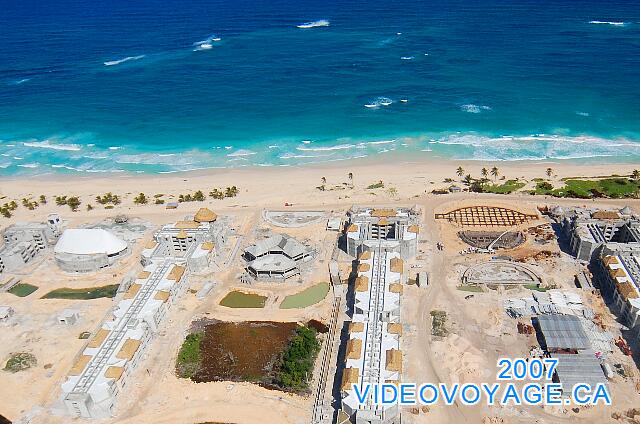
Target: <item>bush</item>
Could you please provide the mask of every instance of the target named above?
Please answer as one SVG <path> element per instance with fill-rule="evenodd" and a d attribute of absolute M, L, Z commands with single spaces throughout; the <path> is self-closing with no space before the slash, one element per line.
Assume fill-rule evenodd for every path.
<path fill-rule="evenodd" d="M 317 338 L 317 334 L 315 330 L 305 326 L 297 329 L 286 350 L 283 354 L 275 382 L 279 386 L 284 389 L 300 391 L 308 389 L 308 383 L 311 377 L 315 358 L 320 348 L 320 344 Z"/>
<path fill-rule="evenodd" d="M 148 199 L 144 193 L 139 193 L 134 199 L 134 204 L 141 205 L 147 204 L 148 203 Z"/>
<path fill-rule="evenodd" d="M 182 345 L 178 354 L 176 362 L 176 373 L 181 378 L 190 378 L 194 376 L 199 369 L 201 360 L 200 345 L 204 337 L 204 333 L 200 332 L 196 332 L 188 335 Z"/>
<path fill-rule="evenodd" d="M 382 180 L 380 180 L 376 183 L 372 184 L 368 186 L 367 185 L 367 189 L 373 189 L 384 188 L 384 184 Z"/>
<path fill-rule="evenodd" d="M 11 355 L 4 368 L 4 370 L 14 373 L 28 369 L 37 365 L 37 359 L 33 354 L 25 352 L 15 353 Z"/>
<path fill-rule="evenodd" d="M 81 202 L 78 197 L 74 196 L 73 197 L 69 197 L 66 201 L 66 203 L 73 212 L 76 212 L 81 204 Z"/>

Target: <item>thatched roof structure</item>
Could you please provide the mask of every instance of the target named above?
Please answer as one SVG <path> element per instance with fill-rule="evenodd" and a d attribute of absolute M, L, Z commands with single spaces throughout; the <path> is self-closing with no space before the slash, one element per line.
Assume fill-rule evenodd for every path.
<path fill-rule="evenodd" d="M 214 249 L 214 244 L 211 242 L 203 242 L 201 246 L 202 249 L 210 251 Z"/>
<path fill-rule="evenodd" d="M 369 264 L 365 262 L 366 263 L 360 263 L 358 266 L 357 271 L 360 272 L 367 272 L 370 270 L 370 266 Z"/>
<path fill-rule="evenodd" d="M 389 290 L 391 293 L 395 293 L 402 294 L 403 292 L 403 285 L 400 283 L 393 283 L 389 285 Z"/>
<path fill-rule="evenodd" d="M 418 225 L 412 225 L 408 227 L 408 232 L 414 233 L 418 234 L 420 231 L 420 229 Z"/>
<path fill-rule="evenodd" d="M 151 274 L 151 272 L 142 270 L 144 271 L 142 271 L 140 272 L 137 277 L 139 279 L 148 279 Z"/>
<path fill-rule="evenodd" d="M 89 342 L 86 347 L 93 348 L 98 348 L 104 341 L 110 332 L 111 331 L 103 328 L 100 328 L 96 333 L 94 337 Z"/>
<path fill-rule="evenodd" d="M 133 283 L 125 293 L 123 297 L 125 299 L 133 299 L 137 294 L 142 286 L 141 284 Z"/>
<path fill-rule="evenodd" d="M 368 291 L 369 280 L 368 277 L 364 276 L 360 276 L 355 279 L 355 291 L 358 292 L 364 292 Z"/>
<path fill-rule="evenodd" d="M 105 378 L 112 378 L 118 380 L 122 375 L 124 371 L 124 367 L 114 366 L 109 366 L 106 370 L 104 374 Z"/>
<path fill-rule="evenodd" d="M 194 217 L 194 221 L 199 223 L 206 222 L 214 222 L 217 218 L 218 217 L 216 213 L 212 211 L 207 208 L 200 208 Z"/>
<path fill-rule="evenodd" d="M 618 219 L 621 217 L 620 216 L 619 212 L 615 211 L 605 211 L 599 210 L 601 211 L 597 211 L 592 214 L 592 218 L 597 219 Z"/>
<path fill-rule="evenodd" d="M 93 357 L 90 355 L 81 355 L 76 361 L 72 367 L 68 374 L 70 376 L 77 376 L 81 375 L 84 369 L 91 359 Z"/>
<path fill-rule="evenodd" d="M 352 224 L 347 227 L 347 233 L 354 233 L 359 231 L 358 226 L 356 224 Z"/>
<path fill-rule="evenodd" d="M 391 334 L 393 334 L 402 335 L 403 331 L 403 329 L 402 324 L 398 323 L 391 323 L 387 324 L 387 331 Z"/>
<path fill-rule="evenodd" d="M 386 370 L 391 371 L 402 372 L 402 351 L 395 349 L 391 349 L 386 351 Z"/>
<path fill-rule="evenodd" d="M 141 344 L 140 340 L 128 338 L 122 346 L 120 350 L 116 355 L 116 358 L 121 359 L 131 360 L 134 356 Z"/>
<path fill-rule="evenodd" d="M 169 299 L 170 295 L 170 293 L 166 291 L 162 290 L 160 290 L 154 295 L 154 299 L 157 300 L 159 300 L 165 302 Z"/>
<path fill-rule="evenodd" d="M 357 360 L 361 358 L 362 350 L 362 339 L 350 339 L 346 345 L 346 359 L 352 359 Z"/>
<path fill-rule="evenodd" d="M 176 238 L 181 239 L 186 239 L 188 236 L 187 232 L 183 229 L 181 230 L 180 230 L 176 236 Z"/>
<path fill-rule="evenodd" d="M 371 252 L 369 251 L 364 251 L 359 255 L 358 259 L 361 260 L 367 260 L 371 259 Z"/>
<path fill-rule="evenodd" d="M 625 283 L 618 283 L 617 287 L 621 295 L 624 299 L 624 300 L 635 299 L 639 297 L 637 292 L 634 287 L 632 283 L 628 282 L 623 282 Z"/>
<path fill-rule="evenodd" d="M 390 261 L 390 268 L 392 272 L 399 273 L 403 273 L 404 267 L 404 263 L 402 259 L 398 258 L 392 258 Z"/>
<path fill-rule="evenodd" d="M 175 265 L 170 272 L 167 278 L 167 279 L 177 281 L 179 281 L 182 277 L 185 271 L 185 267 L 177 265 Z"/>
<path fill-rule="evenodd" d="M 371 213 L 372 218 L 373 217 L 394 217 L 398 214 L 397 213 L 395 209 L 373 209 Z"/>
<path fill-rule="evenodd" d="M 342 373 L 341 390 L 350 390 L 353 384 L 357 384 L 359 380 L 359 368 L 345 368 Z"/>
<path fill-rule="evenodd" d="M 180 229 L 195 229 L 199 227 L 199 223 L 194 221 L 179 221 L 175 223 L 174 227 Z"/>
<path fill-rule="evenodd" d="M 350 322 L 349 327 L 349 332 L 352 333 L 360 333 L 364 331 L 364 323 L 362 322 Z"/>

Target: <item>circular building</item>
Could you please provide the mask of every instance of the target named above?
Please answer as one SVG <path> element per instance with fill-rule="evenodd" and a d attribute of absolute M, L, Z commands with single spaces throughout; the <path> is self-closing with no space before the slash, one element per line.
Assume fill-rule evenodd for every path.
<path fill-rule="evenodd" d="M 110 266 L 129 253 L 130 249 L 127 243 L 110 232 L 103 229 L 66 229 L 59 239 L 54 249 L 54 254 L 56 262 L 61 269 L 68 272 L 92 272 Z"/>

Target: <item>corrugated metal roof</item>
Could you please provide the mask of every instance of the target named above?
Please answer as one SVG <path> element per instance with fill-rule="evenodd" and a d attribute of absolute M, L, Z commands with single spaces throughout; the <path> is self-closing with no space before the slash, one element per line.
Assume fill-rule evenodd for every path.
<path fill-rule="evenodd" d="M 548 349 L 579 349 L 581 350 L 590 348 L 591 344 L 585 331 L 579 320 L 576 316 L 568 315 L 543 315 L 538 317 L 538 322 Z"/>

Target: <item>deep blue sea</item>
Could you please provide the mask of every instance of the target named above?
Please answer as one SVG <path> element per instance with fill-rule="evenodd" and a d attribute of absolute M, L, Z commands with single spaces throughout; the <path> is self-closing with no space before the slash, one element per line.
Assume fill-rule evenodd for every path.
<path fill-rule="evenodd" d="M 443 1 L 391 0 L 183 0 L 2 0 L 0 4 L 0 175 L 105 172 L 172 172 L 216 167 L 297 165 L 383 155 L 488 160 L 542 160 L 579 159 L 597 162 L 640 161 L 640 2 L 631 0 L 451 0 Z"/>

